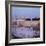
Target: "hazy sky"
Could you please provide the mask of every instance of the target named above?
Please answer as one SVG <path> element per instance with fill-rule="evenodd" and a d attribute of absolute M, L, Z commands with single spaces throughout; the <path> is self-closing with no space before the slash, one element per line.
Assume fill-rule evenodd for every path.
<path fill-rule="evenodd" d="M 30 17 L 28 18 L 40 17 L 40 8 L 36 8 L 28 7 L 12 7 L 12 14 L 13 18 L 15 16 L 19 17 L 22 16 Z"/>

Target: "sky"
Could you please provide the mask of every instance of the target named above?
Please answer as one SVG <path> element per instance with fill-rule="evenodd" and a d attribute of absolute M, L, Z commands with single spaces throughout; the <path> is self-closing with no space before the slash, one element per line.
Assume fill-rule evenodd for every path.
<path fill-rule="evenodd" d="M 12 7 L 12 17 L 18 16 L 16 17 L 24 16 L 29 18 L 40 17 L 40 8 L 36 8 L 32 7 L 34 8 L 30 7 Z"/>

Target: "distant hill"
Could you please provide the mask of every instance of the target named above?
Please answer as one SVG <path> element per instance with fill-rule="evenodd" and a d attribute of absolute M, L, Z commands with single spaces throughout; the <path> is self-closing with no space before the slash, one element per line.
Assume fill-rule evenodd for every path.
<path fill-rule="evenodd" d="M 38 20 L 40 20 L 40 18 L 32 18 L 33 21 Z"/>
<path fill-rule="evenodd" d="M 27 18 L 24 20 L 31 21 L 31 19 L 29 18 Z"/>

